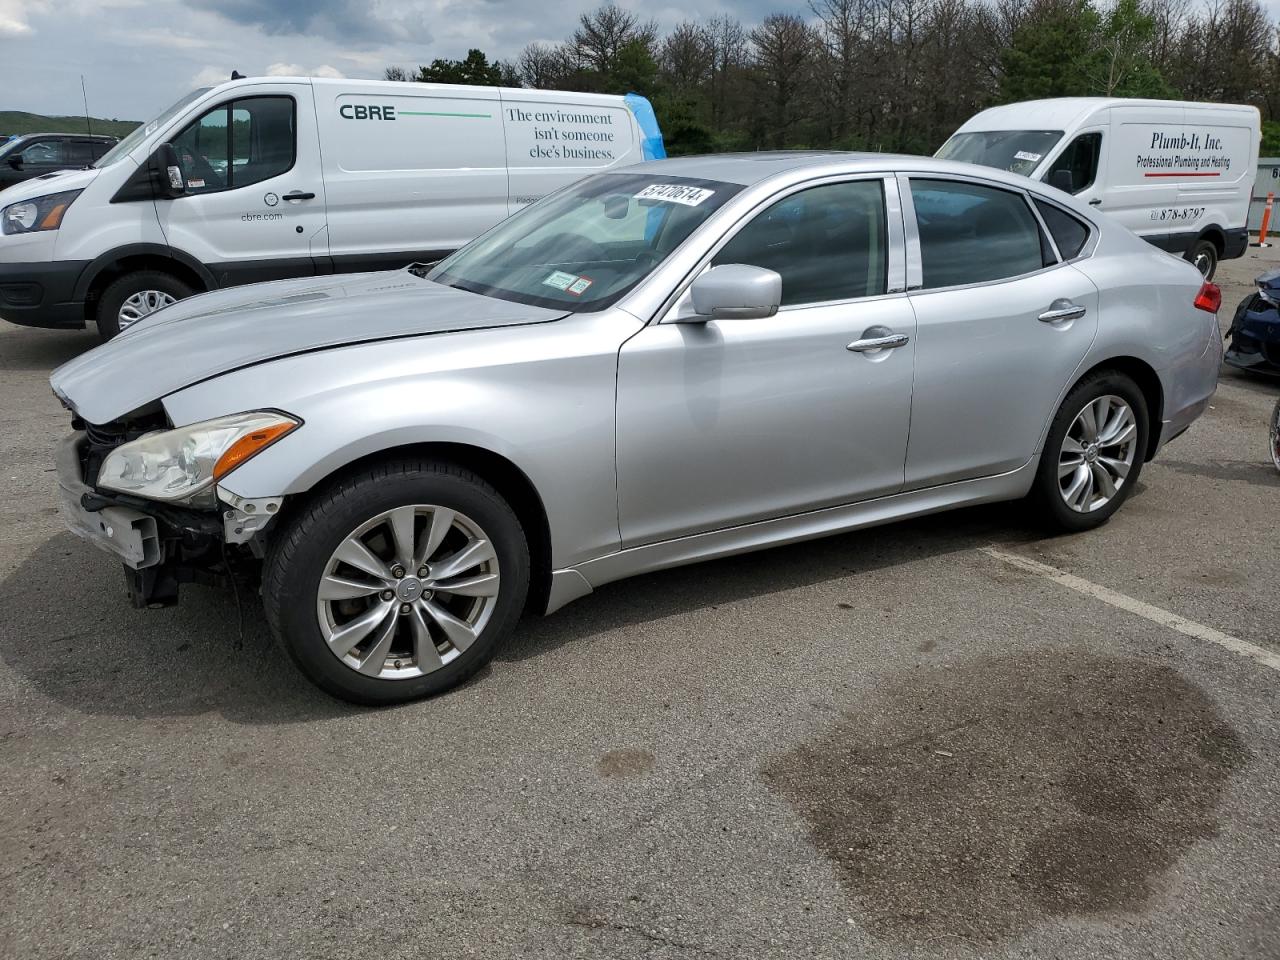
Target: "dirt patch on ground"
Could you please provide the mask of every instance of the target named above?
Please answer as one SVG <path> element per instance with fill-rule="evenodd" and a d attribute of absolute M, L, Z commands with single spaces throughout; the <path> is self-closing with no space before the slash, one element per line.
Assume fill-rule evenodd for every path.
<path fill-rule="evenodd" d="M 866 927 L 879 936 L 920 941 L 954 937 L 979 942 L 1017 934 L 1048 917 L 1138 910 L 1159 888 L 1162 875 L 1190 845 L 1217 832 L 1216 808 L 1227 780 L 1247 759 L 1247 751 L 1204 692 L 1170 669 L 1131 658 L 1104 658 L 1058 651 L 1031 657 L 988 659 L 952 669 L 921 669 L 852 712 L 821 737 L 778 758 L 761 773 L 804 816 L 813 843 L 833 862 Z"/>
<path fill-rule="evenodd" d="M 610 778 L 633 776 L 648 772 L 654 765 L 655 757 L 649 750 L 637 748 L 623 748 L 607 752 L 599 760 L 598 767 L 602 776 Z"/>

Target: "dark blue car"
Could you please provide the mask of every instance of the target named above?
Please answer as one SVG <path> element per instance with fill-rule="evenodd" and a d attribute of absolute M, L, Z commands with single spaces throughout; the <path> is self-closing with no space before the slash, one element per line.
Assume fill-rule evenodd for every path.
<path fill-rule="evenodd" d="M 1280 375 L 1280 269 L 1262 275 L 1256 280 L 1257 292 L 1243 300 L 1237 309 L 1228 335 L 1229 345 L 1224 358 L 1226 363 L 1239 368 L 1255 372 Z"/>

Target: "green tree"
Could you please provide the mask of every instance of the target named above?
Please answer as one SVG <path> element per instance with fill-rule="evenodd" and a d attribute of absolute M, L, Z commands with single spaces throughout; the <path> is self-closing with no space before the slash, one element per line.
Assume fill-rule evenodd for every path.
<path fill-rule="evenodd" d="M 1086 96 L 1094 91 L 1094 83 L 1091 75 L 1095 62 L 1095 42 L 1100 26 L 1098 13 L 1088 0 L 1045 0 L 1035 5 L 1013 32 L 1010 44 L 1000 56 L 1001 75 L 998 97 L 1007 102 L 1067 96 Z"/>
<path fill-rule="evenodd" d="M 1103 19 L 1091 78 L 1095 93 L 1111 96 L 1165 98 L 1174 96 L 1175 92 L 1162 76 L 1152 60 L 1151 51 L 1156 34 L 1156 18 L 1142 8 L 1138 0 L 1118 0 Z"/>
<path fill-rule="evenodd" d="M 500 62 L 490 62 L 487 57 L 480 49 L 470 49 L 463 60 L 434 59 L 429 66 L 420 66 L 414 80 L 422 82 L 500 86 L 508 81 L 509 75 L 504 70 L 505 65 Z"/>

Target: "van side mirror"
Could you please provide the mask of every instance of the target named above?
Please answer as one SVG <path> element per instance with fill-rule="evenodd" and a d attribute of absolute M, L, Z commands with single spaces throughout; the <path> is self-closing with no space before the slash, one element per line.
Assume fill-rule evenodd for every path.
<path fill-rule="evenodd" d="M 8 165 L 13 169 L 19 171 L 23 170 L 23 159 L 20 153 L 15 153 L 6 159 L 8 159 Z"/>
<path fill-rule="evenodd" d="M 777 272 L 756 266 L 740 264 L 725 264 L 708 270 L 696 279 L 690 287 L 695 316 L 682 318 L 680 322 L 705 322 L 709 320 L 766 318 L 776 314 L 780 305 L 782 290 L 782 278 Z"/>
<path fill-rule="evenodd" d="M 171 143 L 162 143 L 153 153 L 150 161 L 153 183 L 159 197 L 169 199 L 177 198 L 186 195 L 186 184 L 185 175 L 175 149 Z"/>
<path fill-rule="evenodd" d="M 1073 173 L 1068 169 L 1063 169 L 1059 168 L 1052 171 L 1050 175 L 1050 185 L 1069 194 L 1075 194 Z"/>

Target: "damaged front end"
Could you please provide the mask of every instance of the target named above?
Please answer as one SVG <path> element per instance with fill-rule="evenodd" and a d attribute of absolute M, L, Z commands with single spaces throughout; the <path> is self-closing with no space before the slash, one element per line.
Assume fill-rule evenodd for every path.
<path fill-rule="evenodd" d="M 136 412 L 127 419 L 107 424 L 91 424 L 76 416 L 72 422 L 73 432 L 58 445 L 56 459 L 61 515 L 71 531 L 122 561 L 131 602 L 137 607 L 158 607 L 176 604 L 182 583 L 213 585 L 256 583 L 264 550 L 266 529 L 281 509 L 282 498 L 242 499 L 216 486 L 217 465 L 214 461 L 207 477 L 200 477 L 199 451 L 187 458 L 189 441 L 175 457 L 164 458 L 164 443 L 177 432 L 157 404 L 154 409 Z M 196 474 L 196 482 L 184 491 L 172 477 L 176 469 Z M 168 493 L 167 501 L 129 491 L 130 486 L 140 491 Z M 247 458 L 243 449 L 232 467 Z M 248 456 L 267 444 L 259 442 Z"/>
<path fill-rule="evenodd" d="M 1256 292 L 1245 298 L 1236 310 L 1228 335 L 1229 345 L 1224 357 L 1225 363 L 1251 372 L 1280 375 L 1280 270 L 1261 275 L 1256 281 Z"/>

